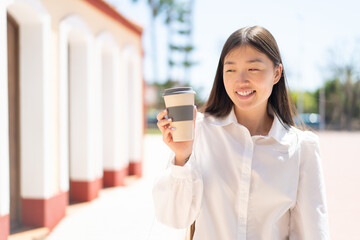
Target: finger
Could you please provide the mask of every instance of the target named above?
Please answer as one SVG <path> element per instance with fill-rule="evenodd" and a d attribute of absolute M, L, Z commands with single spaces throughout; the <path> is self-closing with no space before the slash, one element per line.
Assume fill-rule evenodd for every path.
<path fill-rule="evenodd" d="M 163 119 L 157 122 L 157 125 L 161 127 L 163 127 L 163 126 L 168 124 L 172 122 L 172 119 L 170 118 L 168 119 Z"/>
<path fill-rule="evenodd" d="M 157 120 L 161 120 L 165 117 L 167 113 L 167 109 L 164 110 L 157 115 Z"/>
<path fill-rule="evenodd" d="M 171 132 L 174 132 L 176 129 L 173 127 L 168 127 L 170 128 L 166 128 L 164 131 L 163 136 L 163 141 L 167 144 L 171 143 L 173 141 Z"/>
<path fill-rule="evenodd" d="M 171 125 L 169 125 L 172 121 L 172 119 L 170 118 L 168 119 L 164 119 L 157 122 L 157 124 L 158 128 L 162 131 L 169 126 Z"/>

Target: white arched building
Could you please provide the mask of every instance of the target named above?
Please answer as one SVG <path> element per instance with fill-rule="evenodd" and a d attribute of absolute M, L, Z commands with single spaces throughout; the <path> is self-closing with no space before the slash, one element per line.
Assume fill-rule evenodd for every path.
<path fill-rule="evenodd" d="M 78 202 L 89 201 L 97 197 L 102 186 L 122 186 L 127 175 L 142 175 L 144 121 L 144 85 L 142 73 L 142 63 L 143 53 L 141 41 L 142 28 L 123 17 L 110 6 L 101 0 L 5 0 L 0 2 L 0 36 L 0 40 L 0 240 L 6 239 L 11 231 L 22 226 L 35 226 L 52 228 L 65 216 L 65 209 L 69 202 Z"/>

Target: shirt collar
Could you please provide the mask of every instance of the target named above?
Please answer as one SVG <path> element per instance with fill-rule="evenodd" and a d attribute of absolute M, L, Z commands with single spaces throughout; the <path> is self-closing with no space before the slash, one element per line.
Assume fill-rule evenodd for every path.
<path fill-rule="evenodd" d="M 234 107 L 232 107 L 232 109 L 228 115 L 224 117 L 217 117 L 209 114 L 205 114 L 207 119 L 208 119 L 209 123 L 210 123 L 213 125 L 221 126 L 225 126 L 233 123 L 237 123 L 237 119 L 234 111 Z"/>
<path fill-rule="evenodd" d="M 270 106 L 269 111 L 274 117 L 274 119 L 270 130 L 268 134 L 269 137 L 271 137 L 280 143 L 284 143 L 284 138 L 286 134 L 288 131 L 282 123 L 280 119 L 275 115 L 273 111 Z M 236 115 L 235 114 L 234 107 L 232 107 L 232 109 L 228 115 L 224 117 L 221 118 L 210 115 L 207 115 L 207 118 L 210 124 L 218 126 L 226 126 L 231 124 L 240 125 L 237 121 Z"/>
<path fill-rule="evenodd" d="M 268 134 L 269 137 L 271 137 L 280 143 L 287 143 L 287 139 L 285 142 L 285 137 L 288 132 L 288 130 L 284 125 L 280 119 L 274 114 L 273 113 L 274 118 L 272 126 Z"/>

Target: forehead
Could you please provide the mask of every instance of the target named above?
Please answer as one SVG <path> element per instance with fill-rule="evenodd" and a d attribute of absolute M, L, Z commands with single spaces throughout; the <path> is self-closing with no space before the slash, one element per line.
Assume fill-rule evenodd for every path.
<path fill-rule="evenodd" d="M 262 62 L 267 62 L 271 61 L 267 56 L 267 55 L 263 53 L 254 47 L 253 47 L 249 45 L 243 45 L 233 49 L 225 56 L 225 60 L 240 61 L 248 61 L 252 59 L 260 59 L 264 61 Z"/>

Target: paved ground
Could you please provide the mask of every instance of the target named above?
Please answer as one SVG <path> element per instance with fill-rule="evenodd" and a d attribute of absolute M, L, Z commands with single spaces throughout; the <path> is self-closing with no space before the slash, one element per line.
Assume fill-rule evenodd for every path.
<path fill-rule="evenodd" d="M 133 181 L 129 180 L 129 186 L 102 190 L 100 197 L 90 203 L 69 208 L 69 214 L 52 232 L 46 239 L 51 240 L 110 240 L 114 239 L 129 240 L 184 240 L 184 231 L 172 230 L 156 222 L 152 205 L 151 188 L 155 178 L 166 165 L 170 152 L 166 145 L 162 143 L 160 135 L 145 135 L 145 150 L 144 179 Z M 331 232 L 333 240 L 359 240 L 358 229 L 360 225 L 360 176 L 359 172 L 360 166 L 360 133 L 338 132 L 324 132 L 319 134 L 323 159 L 323 165 L 326 183 Z"/>
<path fill-rule="evenodd" d="M 325 179 L 327 190 L 327 197 L 331 235 L 333 240 L 359 240 L 360 214 L 360 133 L 340 132 L 323 132 L 319 134 Z"/>
<path fill-rule="evenodd" d="M 170 151 L 166 145 L 162 142 L 160 135 L 146 135 L 145 140 L 145 151 L 144 176 L 141 180 L 128 179 L 129 185 L 125 187 L 110 188 L 102 190 L 99 198 L 90 203 L 79 207 L 73 206 L 74 209 L 69 214 L 52 232 L 45 240 L 116 240 L 184 240 L 185 232 L 181 230 L 173 230 L 157 222 L 154 215 L 151 191 L 153 183 L 161 171 L 165 168 L 170 155 Z"/>

